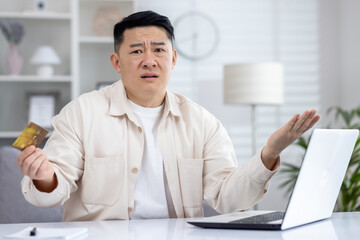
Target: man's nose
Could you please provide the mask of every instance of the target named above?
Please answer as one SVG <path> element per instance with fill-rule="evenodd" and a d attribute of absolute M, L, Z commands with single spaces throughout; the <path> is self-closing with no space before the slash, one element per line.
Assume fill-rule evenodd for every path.
<path fill-rule="evenodd" d="M 149 67 L 147 68 L 155 67 L 157 66 L 157 62 L 156 62 L 153 54 L 151 53 L 153 52 L 148 51 L 147 52 L 146 51 L 144 55 L 143 64 L 142 62 L 143 67 Z"/>

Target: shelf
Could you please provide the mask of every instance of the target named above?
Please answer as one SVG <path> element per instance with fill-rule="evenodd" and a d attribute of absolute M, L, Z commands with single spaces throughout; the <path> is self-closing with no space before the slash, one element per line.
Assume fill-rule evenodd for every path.
<path fill-rule="evenodd" d="M 78 2 L 83 3 L 93 3 L 97 4 L 110 3 L 133 3 L 133 0 L 100 0 L 102 1 L 96 0 L 81 0 Z"/>
<path fill-rule="evenodd" d="M 69 13 L 48 12 L 47 12 L 0 12 L 0 18 L 8 18 L 27 19 L 44 19 L 65 20 L 70 20 L 71 18 L 71 14 Z"/>
<path fill-rule="evenodd" d="M 21 131 L 0 131 L 0 139 L 13 138 L 15 139 L 16 138 L 21 134 Z M 50 135 L 51 137 L 52 132 L 49 132 L 46 137 L 47 139 Z"/>
<path fill-rule="evenodd" d="M 81 36 L 79 39 L 81 44 L 82 43 L 110 43 L 112 44 L 114 42 L 113 37 L 109 36 L 108 37 L 96 36 Z"/>
<path fill-rule="evenodd" d="M 43 78 L 35 75 L 0 75 L 0 82 L 10 82 L 8 83 L 15 82 L 59 82 L 69 83 L 72 81 L 72 77 L 70 76 L 55 76 L 47 78 Z"/>
<path fill-rule="evenodd" d="M 0 131 L 0 138 L 17 138 L 21 133 L 20 131 Z"/>

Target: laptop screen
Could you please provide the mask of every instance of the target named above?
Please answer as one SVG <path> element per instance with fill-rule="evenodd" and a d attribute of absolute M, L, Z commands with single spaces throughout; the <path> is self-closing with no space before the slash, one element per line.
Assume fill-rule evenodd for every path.
<path fill-rule="evenodd" d="M 296 183 L 288 204 L 282 225 L 282 229 L 284 229 L 331 217 L 340 188 L 348 166 L 358 134 L 358 130 L 322 129 L 314 129 L 304 157 Z"/>

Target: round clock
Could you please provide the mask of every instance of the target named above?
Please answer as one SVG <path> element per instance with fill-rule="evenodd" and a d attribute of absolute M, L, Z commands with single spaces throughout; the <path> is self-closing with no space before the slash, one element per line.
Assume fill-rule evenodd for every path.
<path fill-rule="evenodd" d="M 212 18 L 205 14 L 201 12 L 197 11 L 190 11 L 180 16 L 174 21 L 175 37 L 175 48 L 179 54 L 188 59 L 193 60 L 200 60 L 205 58 L 211 55 L 216 49 L 219 43 L 219 31 L 217 26 L 215 22 Z"/>

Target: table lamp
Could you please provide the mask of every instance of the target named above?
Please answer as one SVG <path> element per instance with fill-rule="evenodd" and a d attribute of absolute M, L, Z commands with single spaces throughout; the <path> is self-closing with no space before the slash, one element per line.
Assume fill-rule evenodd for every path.
<path fill-rule="evenodd" d="M 226 65 L 224 67 L 224 104 L 246 104 L 251 106 L 252 151 L 252 155 L 255 155 L 256 151 L 256 106 L 261 105 L 279 105 L 283 103 L 283 64 L 276 62 L 266 62 L 262 63 L 249 63 Z"/>
<path fill-rule="evenodd" d="M 43 77 L 49 77 L 53 76 L 54 71 L 52 65 L 61 63 L 61 61 L 59 57 L 55 51 L 51 46 L 42 46 L 37 49 L 35 53 L 31 59 L 31 63 L 39 65 L 37 72 L 38 76 Z"/>

